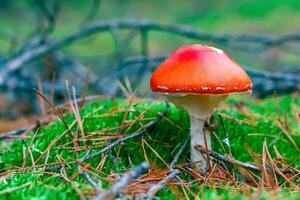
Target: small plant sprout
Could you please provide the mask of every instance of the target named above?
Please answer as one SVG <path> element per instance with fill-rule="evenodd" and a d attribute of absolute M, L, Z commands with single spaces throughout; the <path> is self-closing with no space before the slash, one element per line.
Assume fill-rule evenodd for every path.
<path fill-rule="evenodd" d="M 178 49 L 169 56 L 162 64 L 157 67 L 152 76 L 150 82 L 151 91 L 163 93 L 168 100 L 189 113 L 190 117 L 191 151 L 191 161 L 195 163 L 197 168 L 202 172 L 206 172 L 208 168 L 208 157 L 195 149 L 195 146 L 200 145 L 205 148 L 211 150 L 211 145 L 210 134 L 204 130 L 204 125 L 218 104 L 226 98 L 229 94 L 236 93 L 252 92 L 252 83 L 246 72 L 226 53 L 222 50 L 213 47 L 195 44 L 183 46 Z"/>

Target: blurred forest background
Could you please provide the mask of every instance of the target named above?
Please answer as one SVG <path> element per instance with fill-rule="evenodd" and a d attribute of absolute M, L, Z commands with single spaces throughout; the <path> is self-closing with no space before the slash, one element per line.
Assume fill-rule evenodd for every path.
<path fill-rule="evenodd" d="M 0 198 L 15 199 L 77 199 L 81 198 L 112 199 L 118 195 L 119 199 L 127 199 L 127 193 L 144 199 L 155 195 L 153 199 L 248 199 L 299 199 L 299 151 L 300 97 L 299 93 L 300 79 L 300 0 L 243 0 L 200 0 L 126 0 L 0 0 L 0 140 L 5 141 L 0 144 Z M 214 165 L 207 173 L 197 173 L 189 159 L 188 138 L 190 123 L 188 114 L 162 101 L 153 101 L 160 97 L 149 91 L 149 79 L 153 71 L 169 54 L 182 45 L 194 43 L 213 46 L 225 50 L 247 71 L 253 83 L 252 95 L 231 96 L 204 126 L 212 134 L 212 151 L 194 145 L 198 151 L 207 155 Z M 128 192 L 120 191 L 127 187 Z"/>
<path fill-rule="evenodd" d="M 50 99 L 59 104 L 64 101 L 66 94 L 65 79 L 69 80 L 71 85 L 75 85 L 78 97 L 84 91 L 86 79 L 89 83 L 87 93 L 101 95 L 120 96 L 124 95 L 124 91 L 136 91 L 137 95 L 142 95 L 149 89 L 148 81 L 152 70 L 169 54 L 181 45 L 186 44 L 198 43 L 211 45 L 226 50 L 238 63 L 246 67 L 254 83 L 254 94 L 259 97 L 270 95 L 277 89 L 279 94 L 297 90 L 300 82 L 298 75 L 300 71 L 299 63 L 300 59 L 300 28 L 299 24 L 300 14 L 300 0 L 274 0 L 256 1 L 248 0 L 242 1 L 226 0 L 220 1 L 212 0 L 192 1 L 168 0 L 137 1 L 131 0 L 126 1 L 116 0 L 89 0 L 85 1 L 77 0 L 68 1 L 50 0 L 0 0 L 0 113 L 0 132 L 6 131 L 35 122 L 37 118 L 32 116 L 43 113 L 43 109 L 33 88 L 40 90 Z"/>

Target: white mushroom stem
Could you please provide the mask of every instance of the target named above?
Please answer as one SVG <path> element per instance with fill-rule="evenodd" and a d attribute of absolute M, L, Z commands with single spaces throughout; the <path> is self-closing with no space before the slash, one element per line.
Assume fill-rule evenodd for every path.
<path fill-rule="evenodd" d="M 207 155 L 204 154 L 198 151 L 195 147 L 196 145 L 200 145 L 205 148 L 206 148 L 211 151 L 211 142 L 210 133 L 206 130 L 204 128 L 205 120 L 196 118 L 192 116 L 190 116 L 190 125 L 191 143 L 191 147 L 190 145 L 191 151 L 191 161 L 196 163 L 197 168 L 201 171 L 204 172 L 208 169 L 208 161 Z"/>
<path fill-rule="evenodd" d="M 204 125 L 207 120 L 211 115 L 214 109 L 218 104 L 220 102 L 225 99 L 228 95 L 205 95 L 189 94 L 187 95 L 167 95 L 168 99 L 177 106 L 185 110 L 189 113 L 190 117 L 191 146 L 191 161 L 195 163 L 198 169 L 203 172 L 206 172 L 207 168 L 208 168 L 207 155 L 201 153 L 195 149 L 195 145 L 200 145 L 207 149 L 211 150 L 211 142 L 210 135 L 208 131 L 204 130 Z"/>

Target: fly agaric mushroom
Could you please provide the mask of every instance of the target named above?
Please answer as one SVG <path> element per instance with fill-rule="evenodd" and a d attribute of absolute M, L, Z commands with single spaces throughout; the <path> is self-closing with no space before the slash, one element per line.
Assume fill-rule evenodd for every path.
<path fill-rule="evenodd" d="M 151 78 L 150 83 L 151 91 L 158 92 L 165 94 L 169 101 L 188 112 L 190 116 L 191 148 L 191 162 L 197 162 L 196 166 L 200 171 L 205 172 L 208 166 L 206 156 L 195 149 L 195 145 L 200 145 L 205 148 L 211 150 L 210 134 L 204 131 L 204 124 L 211 115 L 215 107 L 231 93 L 240 93 L 251 92 L 252 88 L 252 82 L 246 73 L 228 54 L 221 50 L 213 47 L 195 44 L 183 46 L 178 49 L 174 52 L 161 64 L 157 68 L 154 72 Z"/>

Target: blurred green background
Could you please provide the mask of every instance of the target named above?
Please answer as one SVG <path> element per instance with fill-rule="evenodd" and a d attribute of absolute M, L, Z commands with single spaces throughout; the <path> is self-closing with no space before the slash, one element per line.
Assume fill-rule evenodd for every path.
<path fill-rule="evenodd" d="M 148 37 L 148 55 L 167 55 L 183 44 L 201 43 L 211 45 L 226 50 L 239 63 L 243 66 L 275 72 L 295 68 L 300 69 L 300 0 L 198 0 L 47 0 L 0 0 L 0 71 L 4 69 L 1 65 L 6 59 L 21 53 L 17 50 L 29 44 L 30 39 L 48 25 L 44 9 L 52 11 L 54 7 L 58 4 L 54 30 L 42 44 L 47 44 L 59 40 L 85 27 L 88 23 L 132 19 L 137 21 L 142 20 L 165 24 L 174 24 L 187 26 L 204 33 L 226 35 L 263 35 L 271 38 L 291 34 L 299 34 L 299 42 L 291 42 L 278 46 L 271 46 L 261 51 L 247 51 L 232 47 L 242 47 L 246 43 L 234 42 L 231 47 L 227 45 L 188 38 L 170 33 L 150 30 Z M 75 65 L 60 65 L 57 54 L 65 56 L 67 61 L 73 60 L 83 64 L 84 68 L 90 68 L 97 79 L 88 85 L 95 85 L 104 80 L 103 85 L 116 94 L 112 88 L 113 83 L 119 90 L 118 79 L 122 82 L 124 77 L 112 76 L 122 69 L 117 66 L 128 57 L 141 55 L 141 35 L 139 30 L 119 30 L 120 40 L 119 47 L 110 31 L 101 32 L 80 40 L 54 52 L 50 52 L 21 66 L 22 70 L 6 78 L 14 84 L 23 79 L 26 84 L 28 80 L 36 81 L 36 77 L 40 78 L 41 82 L 49 81 L 51 84 L 55 73 L 56 79 L 65 88 L 65 79 L 73 80 L 79 95 L 83 81 L 79 75 L 72 73 L 66 75 Z M 261 153 L 263 142 L 267 141 L 270 148 L 276 145 L 284 157 L 289 157 L 290 161 L 299 154 L 286 139 L 288 130 L 299 144 L 299 96 L 294 95 L 276 98 L 268 98 L 264 101 L 253 99 L 247 95 L 228 99 L 228 105 L 221 111 L 231 118 L 224 118 L 226 127 L 230 137 L 226 136 L 224 130 L 219 127 L 221 140 L 231 138 L 234 157 L 246 161 L 252 160 L 248 149 L 249 145 L 256 152 Z M 0 131 L 4 132 L 24 126 L 31 125 L 42 119 L 43 114 L 42 110 L 43 106 L 36 102 L 37 97 L 31 85 L 27 91 L 14 91 L 9 88 L 4 92 L 0 91 Z M 63 183 L 62 179 L 46 179 L 34 175 L 29 177 L 25 174 L 19 174 L 0 186 L 0 190 L 18 186 L 23 182 L 34 181 L 33 190 L 18 191 L 16 195 L 46 197 L 55 195 L 70 199 L 70 190 L 76 198 L 76 193 L 67 186 L 53 191 L 50 187 L 45 189 L 44 185 L 57 187 L 58 182 Z M 177 137 L 178 129 L 168 124 L 157 126 L 157 132 L 152 132 L 153 143 L 162 157 L 170 159 L 175 149 L 169 145 L 171 140 L 175 145 L 185 136 Z M 134 166 L 145 159 L 137 154 L 140 150 L 140 155 L 146 155 L 135 139 L 132 146 L 125 145 L 118 163 L 108 156 L 107 175 L 115 168 L 117 173 L 121 173 L 130 166 L 126 164 L 134 161 Z M 123 116 L 123 107 L 127 109 L 127 103 L 121 105 L 119 114 L 101 118 L 92 118 L 84 127 L 94 131 L 119 126 L 120 119 L 128 120 L 135 120 L 135 111 L 144 112 L 144 107 L 137 108 L 135 103 L 131 106 L 131 99 L 128 108 L 133 109 L 128 118 Z M 42 128 L 36 140 L 30 138 L 25 142 L 33 144 L 35 148 L 44 149 L 61 130 L 60 125 L 64 129 L 63 125 L 56 121 L 51 128 Z M 106 100 L 86 107 L 83 111 L 86 115 L 103 114 L 114 112 L 115 101 Z M 6 151 L 2 156 L 2 163 L 13 163 L 22 161 L 19 157 L 24 148 L 23 143 L 18 141 L 7 147 L 14 151 Z M 176 124 L 183 125 L 184 130 L 188 132 L 188 118 L 173 107 L 170 114 Z M 50 159 L 57 160 L 54 155 L 58 153 L 69 159 L 73 159 L 68 150 L 59 151 L 56 145 Z M 224 194 L 225 198 L 246 199 L 241 195 L 232 198 L 234 189 L 230 190 L 225 189 Z M 150 118 L 156 116 L 160 109 L 165 109 L 162 104 L 148 112 Z M 145 91 L 149 91 L 149 69 L 148 76 L 143 76 Z M 57 102 L 69 101 L 65 92 L 57 97 Z M 87 91 L 87 95 L 93 94 L 107 94 L 100 90 Z M 212 195 L 206 198 L 217 198 L 217 190 L 212 192 L 208 190 L 207 195 Z M 117 69 L 111 72 L 112 78 L 103 72 L 113 68 Z M 76 180 L 85 187 L 84 178 Z M 161 196 L 169 196 L 168 191 L 162 191 Z M 61 142 L 65 144 L 69 141 L 67 137 Z M 44 93 L 50 99 L 52 94 Z M 166 134 L 161 138 L 163 132 L 176 134 Z M 91 12 L 93 17 L 86 20 Z M 283 194 L 287 193 L 290 188 L 286 188 Z M 105 142 L 96 148 L 102 148 Z M 257 137 L 255 133 L 263 133 Z M 262 195 L 260 199 L 268 199 Z M 38 157 L 40 152 L 34 152 Z M 299 163 L 293 163 L 298 168 Z M 160 145 L 163 141 L 167 145 Z M 130 69 L 128 74 L 134 71 Z M 84 79 L 85 73 L 81 73 Z M 30 116 L 23 119 L 22 116 Z M 257 195 L 252 199 L 258 199 Z M 39 113 L 38 117 L 33 115 Z"/>
<path fill-rule="evenodd" d="M 290 33 L 297 33 L 300 28 L 299 20 L 300 18 L 300 0 L 268 0 L 260 1 L 246 0 L 242 1 L 228 0 L 204 0 L 200 1 L 192 0 L 188 1 L 178 0 L 167 0 L 161 1 L 157 0 L 145 1 L 129 0 L 125 1 L 119 0 L 101 0 L 99 6 L 94 20 L 131 19 L 146 20 L 169 24 L 183 24 L 204 32 L 226 34 L 261 34 L 280 35 Z M 16 36 L 18 45 L 22 44 L 34 30 L 43 20 L 37 7 L 35 0 L 0 0 L 0 30 Z M 273 47 L 261 53 L 250 53 L 227 48 L 216 44 L 211 44 L 226 50 L 240 63 L 257 68 L 273 71 L 294 67 L 298 65 L 299 58 L 296 52 L 292 53 L 281 48 Z M 114 41 L 110 34 L 106 32 L 81 40 L 63 50 L 67 54 L 81 59 L 84 63 L 95 67 L 114 52 Z M 70 0 L 66 1 L 61 1 L 60 9 L 55 30 L 50 37 L 53 39 L 58 39 L 79 29 L 80 26 L 88 14 L 93 4 L 93 0 L 81 1 L 83 0 Z M 203 41 L 187 39 L 183 37 L 165 33 L 157 32 L 151 32 L 149 38 L 149 50 L 150 54 L 168 54 L 180 45 L 188 43 L 207 43 Z M 134 55 L 138 54 L 139 38 L 136 36 L 127 48 L 126 55 Z M 7 41 L 1 40 L 1 51 L 3 55 L 11 50 Z M 55 1 L 50 0 L 46 3 L 52 5 Z"/>

